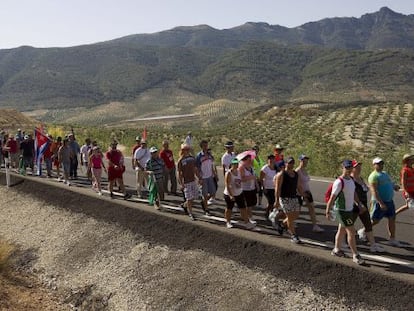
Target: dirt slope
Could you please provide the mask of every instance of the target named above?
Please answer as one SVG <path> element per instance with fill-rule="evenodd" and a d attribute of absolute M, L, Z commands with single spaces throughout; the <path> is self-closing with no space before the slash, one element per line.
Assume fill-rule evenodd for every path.
<path fill-rule="evenodd" d="M 49 185 L 27 181 L 9 189 L 0 186 L 0 235 L 22 246 L 16 265 L 36 274 L 50 290 L 59 294 L 63 302 L 82 309 L 111 310 L 225 310 L 349 310 L 405 310 L 411 299 L 414 286 L 373 274 L 368 271 L 353 268 L 299 254 L 291 249 L 278 248 L 238 234 L 219 229 L 213 230 L 207 223 L 183 221 L 180 217 L 169 216 L 130 207 L 127 203 L 92 197 L 72 192 L 67 188 L 54 188 Z"/>

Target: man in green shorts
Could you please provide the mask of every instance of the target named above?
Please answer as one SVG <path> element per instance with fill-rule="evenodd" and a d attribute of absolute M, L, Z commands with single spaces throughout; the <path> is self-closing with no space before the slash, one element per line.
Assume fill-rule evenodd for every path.
<path fill-rule="evenodd" d="M 354 262 L 360 265 L 364 263 L 364 261 L 358 252 L 356 246 L 356 241 L 355 236 L 356 232 L 354 227 L 354 223 L 358 216 L 358 212 L 354 212 L 354 200 L 360 208 L 367 208 L 362 206 L 358 198 L 355 193 L 355 184 L 350 175 L 352 171 L 352 161 L 348 160 L 344 160 L 342 164 L 342 175 L 334 181 L 330 198 L 327 204 L 326 211 L 326 218 L 330 218 L 331 211 L 332 207 L 339 223 L 338 230 L 335 237 L 335 247 L 330 254 L 340 257 L 346 257 L 345 253 L 340 248 L 341 244 L 345 237 L 345 233 L 347 235 L 348 243 L 352 252 Z"/>

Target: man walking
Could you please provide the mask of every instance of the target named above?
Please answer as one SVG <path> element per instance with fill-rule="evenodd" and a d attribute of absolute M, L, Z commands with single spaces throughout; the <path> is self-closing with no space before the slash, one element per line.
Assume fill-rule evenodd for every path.
<path fill-rule="evenodd" d="M 388 232 L 390 237 L 389 244 L 396 247 L 402 247 L 399 241 L 395 239 L 396 225 L 395 219 L 396 217 L 394 201 L 393 202 L 394 191 L 399 191 L 399 186 L 394 184 L 389 175 L 383 170 L 384 166 L 384 162 L 381 158 L 377 157 L 373 159 L 374 171 L 369 175 L 368 180 L 371 192 L 371 216 L 372 224 L 375 225 L 379 223 L 383 217 L 388 218 Z"/>
<path fill-rule="evenodd" d="M 147 162 L 150 158 L 151 156 L 149 151 L 147 147 L 147 143 L 146 140 L 142 139 L 141 142 L 141 146 L 135 151 L 134 156 L 136 175 L 137 190 L 137 194 L 142 200 L 143 196 L 143 191 L 144 185 L 148 185 L 148 180 L 147 176 L 145 172 L 145 166 Z"/>
<path fill-rule="evenodd" d="M 160 156 L 163 160 L 165 164 L 164 178 L 163 183 L 164 181 L 164 191 L 168 191 L 168 181 L 170 180 L 171 185 L 171 189 L 170 193 L 174 195 L 177 195 L 177 189 L 176 168 L 173 153 L 169 148 L 169 144 L 168 140 L 164 140 L 162 144 L 162 149 L 160 152 Z"/>
<path fill-rule="evenodd" d="M 207 204 L 212 204 L 214 203 L 213 199 L 217 190 L 214 181 L 215 177 L 218 181 L 217 171 L 214 162 L 214 158 L 208 150 L 208 143 L 205 139 L 200 142 L 201 151 L 197 155 L 196 159 L 196 163 L 200 176 L 202 180 L 202 190 L 204 206 L 206 215 L 211 216 L 207 208 Z"/>

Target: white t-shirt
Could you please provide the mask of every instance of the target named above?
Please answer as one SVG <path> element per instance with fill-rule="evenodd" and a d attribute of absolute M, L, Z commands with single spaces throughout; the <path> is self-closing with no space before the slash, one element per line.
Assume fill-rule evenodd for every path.
<path fill-rule="evenodd" d="M 221 159 L 222 164 L 225 168 L 226 173 L 230 168 L 231 164 L 231 161 L 235 158 L 235 154 L 234 152 L 230 153 L 226 152 L 227 153 L 224 153 Z"/>
<path fill-rule="evenodd" d="M 135 151 L 134 155 L 134 159 L 138 160 L 141 166 L 145 168 L 145 166 L 148 161 L 151 157 L 151 155 L 148 149 L 149 148 L 144 148 L 140 147 Z"/>
<path fill-rule="evenodd" d="M 88 155 L 89 157 L 88 151 L 90 150 L 90 146 L 85 144 L 86 145 L 83 145 L 80 149 L 80 153 L 82 157 L 82 161 L 85 163 L 87 163 L 89 159 Z"/>
<path fill-rule="evenodd" d="M 302 190 L 305 191 L 310 191 L 310 185 L 309 187 L 310 180 L 310 176 L 305 171 L 301 169 L 297 169 L 296 171 L 298 174 L 301 182 Z"/>
<path fill-rule="evenodd" d="M 342 190 L 345 198 L 345 211 L 352 211 L 353 209 L 354 198 L 355 190 L 355 183 L 353 179 L 352 178 L 346 179 L 341 177 L 344 183 L 344 185 L 343 190 L 342 188 L 342 184 L 340 179 L 338 178 L 334 181 L 332 189 L 332 194 L 338 195 L 341 191 Z M 334 209 L 337 210 L 336 201 L 335 204 Z"/>
<path fill-rule="evenodd" d="M 255 190 L 256 188 L 256 179 L 251 179 L 247 181 L 240 183 L 242 184 L 242 188 L 244 191 L 248 191 Z M 239 171 L 242 170 L 244 170 L 244 176 L 255 176 L 254 172 L 253 167 L 251 167 L 248 169 L 247 170 L 244 166 L 240 166 L 242 167 L 239 167 Z"/>
<path fill-rule="evenodd" d="M 275 171 L 277 170 L 272 170 L 267 164 L 262 167 L 261 171 L 264 172 L 265 176 L 263 180 L 263 185 L 264 189 L 273 189 L 275 188 L 274 183 L 274 178 L 277 172 Z"/>
<path fill-rule="evenodd" d="M 242 193 L 241 182 L 241 178 L 240 173 L 237 169 L 237 174 L 235 175 L 229 171 L 227 174 L 230 174 L 230 185 L 233 195 L 236 196 L 240 195 Z M 224 192 L 225 195 L 229 195 L 228 189 L 226 185 L 225 187 Z"/>

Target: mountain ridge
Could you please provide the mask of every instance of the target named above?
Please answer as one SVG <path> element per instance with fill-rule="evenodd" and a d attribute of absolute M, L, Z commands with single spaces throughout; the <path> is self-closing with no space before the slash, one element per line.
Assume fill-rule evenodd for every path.
<path fill-rule="evenodd" d="M 385 7 L 378 12 L 365 14 L 359 18 L 329 18 L 316 22 L 310 22 L 294 28 L 250 22 L 230 29 L 218 30 L 207 25 L 181 26 L 154 34 L 133 35 L 99 43 L 65 48 L 36 48 L 25 46 L 13 49 L 0 50 L 0 107 L 17 108 L 21 110 L 90 107 L 115 101 L 139 104 L 139 96 L 152 89 L 167 87 L 184 90 L 194 94 L 194 98 L 202 96 L 212 99 L 225 99 L 275 104 L 282 102 L 311 102 L 396 101 L 414 100 L 414 15 L 403 15 Z"/>

